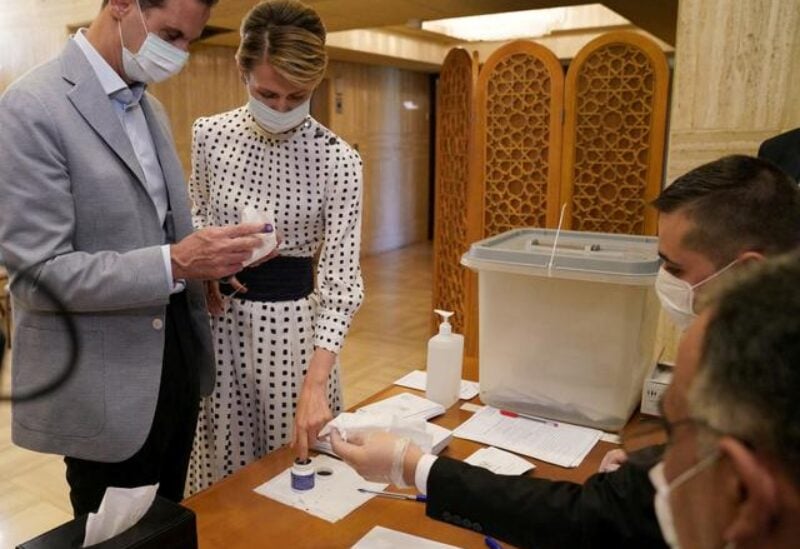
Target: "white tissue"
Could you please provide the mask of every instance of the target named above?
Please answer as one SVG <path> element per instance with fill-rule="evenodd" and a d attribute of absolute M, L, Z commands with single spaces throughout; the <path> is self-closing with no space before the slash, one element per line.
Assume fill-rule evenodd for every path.
<path fill-rule="evenodd" d="M 398 436 L 408 438 L 425 452 L 431 453 L 433 437 L 427 429 L 427 424 L 425 420 L 420 418 L 412 419 L 401 418 L 393 414 L 360 411 L 356 413 L 342 413 L 332 420 L 320 431 L 318 438 L 327 437 L 335 427 L 345 441 L 350 437 L 359 434 L 363 435 L 375 432 L 389 432 Z"/>
<path fill-rule="evenodd" d="M 94 545 L 107 540 L 119 534 L 133 526 L 143 517 L 150 508 L 155 498 L 158 487 L 157 485 L 143 486 L 129 489 L 113 487 L 108 487 L 97 513 L 89 513 L 86 525 L 86 529 L 83 547 Z"/>
<path fill-rule="evenodd" d="M 261 233 L 257 235 L 262 241 L 261 245 L 254 249 L 250 259 L 243 263 L 247 266 L 271 253 L 278 246 L 277 237 L 277 230 L 275 223 L 274 215 L 270 207 L 265 211 L 261 212 L 257 210 L 252 206 L 246 206 L 241 212 L 240 219 L 242 223 L 259 223 L 263 225 L 268 223 L 272 225 L 273 229 L 272 233 Z"/>

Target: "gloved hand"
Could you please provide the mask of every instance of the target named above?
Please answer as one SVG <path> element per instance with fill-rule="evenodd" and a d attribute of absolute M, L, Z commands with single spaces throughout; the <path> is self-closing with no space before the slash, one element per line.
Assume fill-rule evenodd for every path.
<path fill-rule="evenodd" d="M 414 444 L 407 438 L 401 438 L 387 432 L 373 432 L 365 435 L 356 434 L 351 437 L 349 441 L 344 441 L 336 429 L 331 432 L 331 442 L 334 452 L 366 479 L 375 482 L 387 482 L 399 487 L 406 487 L 413 484 L 416 465 L 422 455 L 421 449 Z"/>
<path fill-rule="evenodd" d="M 614 449 L 607 452 L 603 458 L 597 472 L 604 473 L 613 472 L 620 468 L 620 466 L 628 460 L 628 455 L 623 449 Z"/>

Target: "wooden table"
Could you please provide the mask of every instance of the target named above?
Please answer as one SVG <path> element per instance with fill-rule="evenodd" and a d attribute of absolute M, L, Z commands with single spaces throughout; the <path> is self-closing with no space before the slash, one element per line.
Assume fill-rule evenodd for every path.
<path fill-rule="evenodd" d="M 485 548 L 484 536 L 472 531 L 428 518 L 425 514 L 425 504 L 412 501 L 402 501 L 378 497 L 374 498 L 340 521 L 333 524 L 255 493 L 254 489 L 291 466 L 294 457 L 291 449 L 287 447 L 275 452 L 244 468 L 206 490 L 186 500 L 184 504 L 197 513 L 198 531 L 201 549 L 224 548 L 282 547 L 303 548 L 341 548 L 350 547 L 377 525 L 465 548 Z M 607 451 L 618 446 L 600 441 L 577 469 L 567 469 L 531 459 L 538 466 L 533 474 L 537 477 L 582 482 L 597 471 L 600 461 Z M 463 459 L 484 445 L 465 440 L 454 438 L 442 455 Z M 444 415 L 432 421 L 451 430 L 471 417 L 471 413 L 460 410 L 461 400 Z M 362 404 L 379 400 L 410 389 L 393 386 L 373 396 Z M 636 415 L 625 431 L 634 431 L 641 428 Z"/>

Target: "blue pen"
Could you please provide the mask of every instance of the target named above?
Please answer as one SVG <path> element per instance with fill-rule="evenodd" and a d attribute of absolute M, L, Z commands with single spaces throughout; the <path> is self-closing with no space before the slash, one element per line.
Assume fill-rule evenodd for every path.
<path fill-rule="evenodd" d="M 394 492 L 373 490 L 365 488 L 358 488 L 358 491 L 364 493 L 369 493 L 377 495 L 394 499 L 398 499 L 415 501 L 420 502 L 426 502 L 428 498 L 424 495 L 420 494 L 409 494 Z"/>
<path fill-rule="evenodd" d="M 491 549 L 502 549 L 502 546 L 493 538 L 489 536 L 485 537 L 485 545 Z"/>

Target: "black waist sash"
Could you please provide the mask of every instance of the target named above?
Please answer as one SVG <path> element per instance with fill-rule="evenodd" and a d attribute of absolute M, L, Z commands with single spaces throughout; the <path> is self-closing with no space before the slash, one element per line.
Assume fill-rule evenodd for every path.
<path fill-rule="evenodd" d="M 267 302 L 290 301 L 307 297 L 314 289 L 313 259 L 309 257 L 296 257 L 278 256 L 256 267 L 247 268 L 236 274 L 236 279 L 247 288 L 247 292 L 238 292 L 235 297 L 241 299 L 252 301 Z M 225 295 L 232 295 L 235 291 L 230 284 L 220 282 L 220 291 Z"/>

